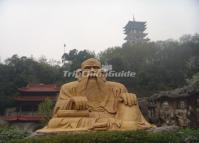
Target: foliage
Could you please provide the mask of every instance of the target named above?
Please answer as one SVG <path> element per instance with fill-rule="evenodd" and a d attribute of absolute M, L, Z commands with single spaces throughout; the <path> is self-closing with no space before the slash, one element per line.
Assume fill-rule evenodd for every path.
<path fill-rule="evenodd" d="M 86 59 L 95 57 L 95 53 L 93 52 L 91 52 L 87 50 L 79 51 L 75 49 L 71 50 L 70 49 L 69 53 L 64 53 L 62 57 L 62 61 L 65 62 L 65 65 L 63 66 L 68 67 L 69 70 L 71 71 L 78 70 L 76 69 L 80 68 L 80 63 L 81 65 L 82 61 L 86 60 Z"/>
<path fill-rule="evenodd" d="M 199 35 L 198 34 L 194 35 L 184 36 L 178 41 L 171 40 L 152 42 L 144 43 L 128 44 L 126 43 L 121 47 L 110 48 L 99 54 L 100 58 L 104 63 L 112 65 L 114 71 L 121 71 L 123 70 L 136 72 L 136 78 L 109 78 L 115 81 L 121 82 L 127 86 L 130 91 L 134 91 L 140 96 L 149 96 L 156 92 L 163 90 L 169 90 L 180 87 L 186 84 L 186 80 L 192 77 L 195 73 L 199 72 Z"/>
<path fill-rule="evenodd" d="M 54 102 L 53 104 L 52 100 L 48 99 L 45 99 L 44 101 L 40 103 L 38 107 L 38 112 L 40 116 L 41 114 L 42 118 L 43 116 L 42 125 L 46 125 L 52 116 L 53 106 L 54 108 Z"/>
<path fill-rule="evenodd" d="M 183 143 L 184 141 L 188 141 L 194 143 L 195 143 L 199 142 L 199 130 L 186 129 L 175 133 L 151 133 L 144 131 L 121 131 L 101 132 L 97 132 L 73 134 L 52 135 L 34 137 L 22 140 L 18 140 L 11 142 L 14 143 L 131 143 L 129 142 L 138 143 Z"/>
<path fill-rule="evenodd" d="M 28 136 L 29 134 L 27 132 L 20 130 L 18 130 L 12 127 L 13 128 L 9 127 L 1 127 L 0 130 L 0 143 L 6 143 L 12 141 L 10 140 L 18 139 L 22 139 Z"/>

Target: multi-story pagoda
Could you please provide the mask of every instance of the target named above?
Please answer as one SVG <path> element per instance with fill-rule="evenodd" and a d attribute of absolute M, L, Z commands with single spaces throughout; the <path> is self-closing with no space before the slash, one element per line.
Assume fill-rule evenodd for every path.
<path fill-rule="evenodd" d="M 146 37 L 147 35 L 148 34 L 143 32 L 146 30 L 146 22 L 139 21 L 135 21 L 134 17 L 133 16 L 133 21 L 129 21 L 125 27 L 124 26 L 124 31 L 126 35 L 125 39 L 127 43 L 131 44 L 136 43 L 140 43 L 149 41 L 148 37 L 147 39 Z"/>
<path fill-rule="evenodd" d="M 20 93 L 20 95 L 19 96 L 15 96 L 14 99 L 16 102 L 16 107 L 7 109 L 3 119 L 9 122 L 32 122 L 37 122 L 41 120 L 43 118 L 39 115 L 38 114 L 38 105 L 42 102 L 47 98 L 52 100 L 55 101 L 58 93 L 59 92 L 59 88 L 54 84 L 28 84 L 26 87 L 18 88 L 18 90 Z"/>

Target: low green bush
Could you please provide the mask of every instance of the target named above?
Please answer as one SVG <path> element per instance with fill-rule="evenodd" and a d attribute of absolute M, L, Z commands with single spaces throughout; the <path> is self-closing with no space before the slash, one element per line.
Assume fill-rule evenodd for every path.
<path fill-rule="evenodd" d="M 39 115 L 41 115 L 43 118 L 41 122 L 41 125 L 44 126 L 46 125 L 51 118 L 52 117 L 52 113 L 54 105 L 53 101 L 47 98 L 48 99 L 46 99 L 42 102 L 40 103 L 38 107 L 38 111 Z"/>
<path fill-rule="evenodd" d="M 39 136 L 28 138 L 25 139 L 12 141 L 12 143 L 185 143 L 183 142 L 199 143 L 199 129 L 185 129 L 179 131 L 175 133 L 152 133 L 144 131 L 127 131 L 123 132 L 119 131 L 109 132 L 110 131 L 104 132 L 93 132 L 77 134 L 67 134 L 57 135 Z"/>
<path fill-rule="evenodd" d="M 0 130 L 0 143 L 5 143 L 9 142 L 13 140 L 19 139 L 23 139 L 29 135 L 27 132 L 20 130 L 17 129 L 12 127 L 1 127 Z"/>

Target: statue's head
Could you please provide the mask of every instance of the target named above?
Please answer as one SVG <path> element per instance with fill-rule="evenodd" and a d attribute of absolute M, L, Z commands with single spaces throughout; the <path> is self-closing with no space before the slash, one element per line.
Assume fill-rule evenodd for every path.
<path fill-rule="evenodd" d="M 101 63 L 100 61 L 94 58 L 90 58 L 86 60 L 81 64 L 81 71 L 82 77 L 84 77 L 93 78 L 91 79 L 95 78 L 99 77 L 99 78 L 103 76 L 103 70 L 100 68 L 102 68 Z"/>
<path fill-rule="evenodd" d="M 86 60 L 81 64 L 81 68 L 82 70 L 89 69 L 93 69 L 91 68 L 96 69 L 100 69 L 101 67 L 101 62 L 98 60 L 94 58 L 90 58 Z"/>
<path fill-rule="evenodd" d="M 162 104 L 162 109 L 167 110 L 169 110 L 169 105 L 168 101 L 164 101 Z"/>
<path fill-rule="evenodd" d="M 180 101 L 179 106 L 180 109 L 185 109 L 186 107 L 186 105 L 184 101 Z"/>
<path fill-rule="evenodd" d="M 76 75 L 76 76 L 78 79 L 82 88 L 82 89 L 86 89 L 88 84 L 89 85 L 90 85 L 102 87 L 104 83 L 106 80 L 106 74 L 102 69 L 101 62 L 98 60 L 94 58 L 90 58 L 81 63 L 81 69 L 77 70 Z"/>

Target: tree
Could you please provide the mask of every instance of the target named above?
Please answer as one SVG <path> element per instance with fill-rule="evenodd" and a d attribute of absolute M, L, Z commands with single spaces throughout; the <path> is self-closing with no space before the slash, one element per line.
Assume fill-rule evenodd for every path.
<path fill-rule="evenodd" d="M 79 51 L 75 49 L 71 50 L 70 49 L 69 53 L 64 53 L 62 57 L 62 61 L 65 62 L 64 67 L 66 67 L 68 70 L 73 71 L 79 68 L 82 62 L 85 60 L 89 58 L 95 57 L 95 53 L 93 52 L 89 52 L 91 51 L 85 50 Z"/>
<path fill-rule="evenodd" d="M 100 58 L 104 63 L 111 64 L 113 68 L 113 70 L 117 71 L 121 71 L 121 69 L 128 71 L 128 70 L 136 72 L 135 78 L 111 78 L 112 80 L 124 83 L 128 87 L 129 91 L 136 92 L 140 96 L 149 96 L 158 91 L 163 90 L 169 90 L 180 87 L 186 84 L 186 79 L 191 78 L 193 74 L 197 73 L 199 70 L 199 38 L 198 34 L 191 36 L 184 36 L 180 41 L 176 41 L 171 39 L 169 40 L 153 42 L 141 43 L 136 43 L 132 44 L 126 43 L 121 47 L 110 48 L 100 53 Z"/>

